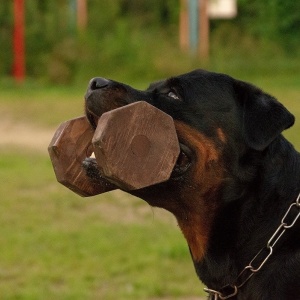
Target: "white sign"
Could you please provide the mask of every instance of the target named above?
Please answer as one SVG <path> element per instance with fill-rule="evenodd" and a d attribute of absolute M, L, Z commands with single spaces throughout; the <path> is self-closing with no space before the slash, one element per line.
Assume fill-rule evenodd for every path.
<path fill-rule="evenodd" d="M 227 19 L 234 18 L 237 14 L 237 7 L 236 0 L 209 0 L 208 3 L 208 16 L 211 18 L 220 18 Z"/>

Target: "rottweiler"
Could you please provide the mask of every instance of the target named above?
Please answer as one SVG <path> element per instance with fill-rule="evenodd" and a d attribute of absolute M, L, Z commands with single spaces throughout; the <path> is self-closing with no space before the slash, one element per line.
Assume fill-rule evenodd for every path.
<path fill-rule="evenodd" d="M 105 112 L 141 100 L 145 101 L 170 115 L 174 120 L 181 150 L 178 160 L 169 181 L 131 192 L 151 205 L 163 208 L 173 213 L 188 244 L 197 275 L 206 286 L 209 299 L 278 300 L 300 299 L 300 219 L 298 219 L 300 212 L 300 155 L 281 133 L 294 124 L 294 117 L 280 102 L 254 85 L 235 79 L 227 75 L 201 70 L 195 70 L 188 73 L 153 83 L 144 92 L 121 83 L 103 78 L 94 78 L 90 81 L 85 98 L 85 112 L 90 123 L 95 129 L 99 117 Z M 96 182 L 101 182 L 103 178 L 93 158 L 87 158 L 83 163 L 86 173 Z"/>

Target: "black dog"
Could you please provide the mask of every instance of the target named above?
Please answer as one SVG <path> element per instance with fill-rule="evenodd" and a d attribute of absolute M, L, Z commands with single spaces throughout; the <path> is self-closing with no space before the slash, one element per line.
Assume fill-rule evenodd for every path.
<path fill-rule="evenodd" d="M 132 193 L 146 201 L 151 205 L 165 208 L 174 214 L 188 243 L 197 274 L 207 286 L 210 299 L 283 300 L 300 299 L 300 219 L 298 220 L 300 209 L 300 156 L 289 142 L 280 133 L 294 124 L 294 116 L 275 99 L 254 86 L 234 79 L 226 75 L 197 70 L 195 71 L 152 84 L 146 91 L 139 91 L 121 83 L 101 78 L 94 78 L 90 82 L 86 97 L 86 116 L 95 128 L 100 115 L 107 111 L 140 100 L 146 101 L 172 116 L 174 120 L 181 148 L 181 153 L 170 180 Z M 89 175 L 97 182 L 103 179 L 93 159 L 86 159 L 84 165 Z"/>

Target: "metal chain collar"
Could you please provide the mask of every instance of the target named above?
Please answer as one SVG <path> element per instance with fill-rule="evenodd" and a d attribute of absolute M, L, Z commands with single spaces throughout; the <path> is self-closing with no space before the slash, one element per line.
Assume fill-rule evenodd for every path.
<path fill-rule="evenodd" d="M 238 291 L 255 273 L 259 271 L 268 260 L 273 253 L 273 249 L 276 244 L 283 235 L 287 229 L 289 229 L 293 227 L 300 216 L 300 192 L 297 198 L 289 207 L 282 219 L 280 224 L 271 237 L 268 241 L 266 246 L 261 249 L 250 262 L 242 271 L 238 276 L 234 284 L 230 284 L 225 286 L 219 291 L 207 288 L 203 290 L 209 294 L 209 300 L 223 300 L 231 298 L 237 295 Z M 292 209 L 296 209 L 297 211 L 296 216 L 292 217 Z M 258 265 L 255 268 L 254 265 Z M 289 221 L 287 220 L 292 219 Z"/>

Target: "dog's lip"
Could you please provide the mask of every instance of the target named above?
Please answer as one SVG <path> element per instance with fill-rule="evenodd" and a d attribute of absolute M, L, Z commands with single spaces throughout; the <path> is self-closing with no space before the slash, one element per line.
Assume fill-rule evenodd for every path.
<path fill-rule="evenodd" d="M 192 160 L 193 154 L 192 156 L 192 151 L 188 146 L 183 143 L 180 142 L 179 144 L 180 148 L 180 153 L 172 173 L 171 176 L 172 179 L 177 179 L 181 177 L 188 171 L 192 164 L 193 158 Z"/>
<path fill-rule="evenodd" d="M 191 149 L 183 142 L 179 142 L 180 149 L 180 153 L 172 172 L 171 177 L 173 179 L 178 179 L 181 177 L 188 171 L 192 164 L 193 159 L 193 153 Z M 86 108 L 86 116 L 90 124 L 94 130 L 96 130 L 98 123 L 99 120 L 101 116 L 96 115 L 93 111 L 89 110 L 87 106 Z"/>
<path fill-rule="evenodd" d="M 88 121 L 93 128 L 95 130 L 96 130 L 99 118 L 101 117 L 97 115 L 90 110 L 86 107 L 86 109 L 85 114 Z"/>

